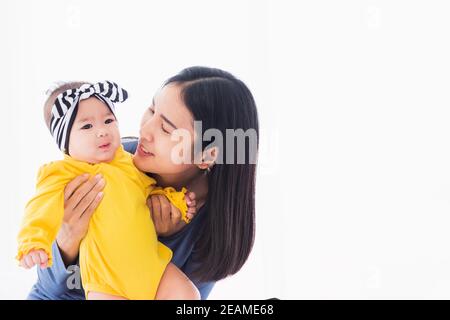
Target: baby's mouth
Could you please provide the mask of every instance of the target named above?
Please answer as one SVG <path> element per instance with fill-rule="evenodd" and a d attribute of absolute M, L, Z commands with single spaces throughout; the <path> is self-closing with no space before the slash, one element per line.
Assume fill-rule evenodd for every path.
<path fill-rule="evenodd" d="M 109 148 L 111 144 L 112 143 L 107 143 L 105 144 L 104 144 L 98 147 L 102 150 L 104 150 Z"/>

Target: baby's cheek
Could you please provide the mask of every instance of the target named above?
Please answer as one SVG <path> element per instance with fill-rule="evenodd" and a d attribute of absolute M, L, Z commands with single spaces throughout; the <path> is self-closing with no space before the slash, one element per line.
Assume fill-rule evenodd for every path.
<path fill-rule="evenodd" d="M 109 134 L 112 139 L 112 143 L 116 144 L 120 144 L 121 143 L 121 139 L 119 130 L 115 128 L 112 130 L 110 130 Z"/>
<path fill-rule="evenodd" d="M 113 140 L 113 144 L 117 147 L 121 145 L 121 140 L 120 135 L 116 135 L 118 136 L 115 136 Z"/>

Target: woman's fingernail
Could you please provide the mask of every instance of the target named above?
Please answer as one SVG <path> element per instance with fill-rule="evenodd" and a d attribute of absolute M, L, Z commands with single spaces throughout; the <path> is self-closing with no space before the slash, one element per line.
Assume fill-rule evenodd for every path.
<path fill-rule="evenodd" d="M 99 192 L 97 196 L 99 198 L 101 198 L 103 196 L 103 192 Z"/>
<path fill-rule="evenodd" d="M 95 178 L 98 182 L 102 177 L 102 175 L 101 174 L 97 174 L 95 177 Z"/>

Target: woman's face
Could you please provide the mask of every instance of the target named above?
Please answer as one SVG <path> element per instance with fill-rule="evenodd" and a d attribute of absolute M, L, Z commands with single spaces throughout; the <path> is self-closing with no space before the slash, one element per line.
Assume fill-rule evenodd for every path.
<path fill-rule="evenodd" d="M 193 126 L 194 120 L 192 115 L 182 100 L 180 93 L 182 88 L 175 84 L 169 84 L 161 89 L 155 96 L 151 105 L 145 112 L 142 118 L 140 126 L 140 137 L 138 146 L 135 154 L 133 160 L 137 168 L 144 172 L 149 172 L 161 175 L 176 174 L 181 173 L 193 168 L 195 165 L 190 161 L 187 163 L 179 163 L 176 156 L 180 147 L 180 140 L 176 140 L 172 141 L 171 137 L 175 130 L 182 129 L 189 131 L 189 141 L 184 141 L 184 152 L 187 152 L 189 159 L 192 159 L 193 139 L 195 139 Z"/>

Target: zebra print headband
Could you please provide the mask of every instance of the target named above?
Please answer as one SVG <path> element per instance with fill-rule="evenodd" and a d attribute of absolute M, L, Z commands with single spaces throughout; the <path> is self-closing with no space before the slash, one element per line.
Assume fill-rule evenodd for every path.
<path fill-rule="evenodd" d="M 77 113 L 79 101 L 87 99 L 93 96 L 104 102 L 115 116 L 114 102 L 124 102 L 128 97 L 127 91 L 118 86 L 115 82 L 105 81 L 94 84 L 85 84 L 76 89 L 70 89 L 58 95 L 52 108 L 52 113 L 50 123 L 50 131 L 56 142 L 60 150 L 68 154 L 70 132 Z"/>

